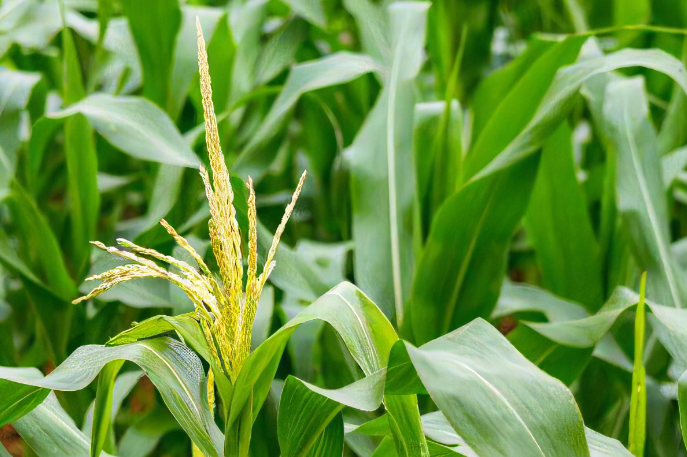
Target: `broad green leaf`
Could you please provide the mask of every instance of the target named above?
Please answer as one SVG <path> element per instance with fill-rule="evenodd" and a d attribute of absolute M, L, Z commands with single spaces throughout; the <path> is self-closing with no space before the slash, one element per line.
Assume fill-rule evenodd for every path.
<path fill-rule="evenodd" d="M 43 342 L 49 359 L 59 361 L 66 357 L 66 349 L 68 341 L 72 311 L 71 304 L 66 299 L 39 280 L 18 257 L 16 252 L 9 244 L 5 233 L 0 230 L 0 261 L 12 271 L 18 274 L 22 284 L 28 295 L 31 309 L 37 318 L 37 323 L 39 327 L 47 336 Z"/>
<path fill-rule="evenodd" d="M 136 45 L 128 20 L 124 17 L 113 17 L 108 21 L 108 25 L 103 46 L 111 56 L 102 67 L 96 69 L 96 73 L 92 77 L 93 84 L 97 83 L 102 84 L 104 92 L 113 94 L 118 93 L 129 94 L 140 88 L 143 78 L 143 72 Z"/>
<path fill-rule="evenodd" d="M 312 451 L 312 456 L 324 456 L 336 454 L 343 452 L 343 443 L 344 439 L 343 420 L 342 415 L 338 413 L 325 429 L 323 433 L 313 446 Z"/>
<path fill-rule="evenodd" d="M 125 431 L 119 442 L 119 453 L 121 456 L 136 457 L 145 457 L 150 455 L 166 433 L 179 429 L 178 424 L 170 414 L 163 408 L 157 407 Z"/>
<path fill-rule="evenodd" d="M 230 105 L 232 105 L 249 93 L 255 86 L 255 69 L 256 63 L 263 49 L 261 45 L 263 27 L 267 13 L 268 0 L 249 0 L 245 2 L 235 2 L 229 4 L 230 29 L 236 48 L 232 75 Z"/>
<path fill-rule="evenodd" d="M 285 0 L 285 4 L 286 2 L 296 14 L 306 19 L 310 22 L 324 29 L 327 21 L 324 8 L 325 2 L 321 0 Z"/>
<path fill-rule="evenodd" d="M 653 314 L 651 321 L 653 329 L 659 340 L 673 358 L 677 369 L 681 372 L 687 369 L 687 311 L 667 306 L 658 305 L 647 300 L 647 304 L 650 308 Z"/>
<path fill-rule="evenodd" d="M 350 283 L 343 283 L 322 296 L 269 338 L 249 356 L 235 384 L 230 422 L 236 419 L 238 413 L 253 392 L 254 398 L 254 410 L 261 405 L 265 398 L 287 341 L 298 325 L 316 319 L 326 321 L 339 333 L 351 354 L 365 375 L 369 376 L 385 367 L 391 347 L 398 338 L 392 326 L 376 306 L 360 291 Z"/>
<path fill-rule="evenodd" d="M 316 270 L 312 262 L 305 258 L 297 251 L 281 243 L 274 260 L 278 266 L 270 277 L 270 281 L 282 290 L 296 298 L 312 302 L 325 293 L 332 287 Z M 259 222 L 258 227 L 258 252 L 262 258 L 266 257 L 273 235 Z"/>
<path fill-rule="evenodd" d="M 151 102 L 139 97 L 122 96 L 118 97 L 96 92 L 83 100 L 60 111 L 48 114 L 52 118 L 65 118 L 78 113 L 83 114 L 97 131 L 114 146 L 126 153 L 138 158 L 173 165 L 197 168 L 200 162 L 168 116 Z"/>
<path fill-rule="evenodd" d="M 414 173 L 412 167 L 412 136 L 414 103 L 413 80 L 420 69 L 428 4 L 421 3 L 399 2 L 389 6 L 387 10 L 392 41 L 392 56 L 385 70 L 382 92 L 352 144 L 345 152 L 350 165 L 352 206 L 353 211 L 352 230 L 355 247 L 354 271 L 357 283 L 400 328 L 403 320 L 404 306 L 410 292 L 413 263 L 412 240 L 412 215 Z"/>
<path fill-rule="evenodd" d="M 0 378 L 25 385 L 28 392 L 35 387 L 54 390 L 72 391 L 82 389 L 92 382 L 99 372 L 107 363 L 117 360 L 128 360 L 142 367 L 153 384 L 157 387 L 167 406 L 180 424 L 200 449 L 209 456 L 218 457 L 222 454 L 223 444 L 223 436 L 212 419 L 204 393 L 205 379 L 200 361 L 194 353 L 185 346 L 169 338 L 155 338 L 118 346 L 103 346 L 89 345 L 78 348 L 69 358 L 43 379 L 19 375 L 11 369 L 0 368 Z"/>
<path fill-rule="evenodd" d="M 4 56 L 13 43 L 17 43 L 23 48 L 33 50 L 44 50 L 62 27 L 62 22 L 58 2 L 54 0 L 42 2 L 34 0 L 17 1 L 3 1 L 0 11 L 0 29 L 4 32 L 0 38 L 0 56 Z"/>
<path fill-rule="evenodd" d="M 670 250 L 670 236 L 668 222 L 668 212 L 661 173 L 661 164 L 656 145 L 656 136 L 648 116 L 643 80 L 639 78 L 610 82 L 606 88 L 604 107 L 605 124 L 617 158 L 616 185 L 618 210 L 629 233 L 633 253 L 642 269 L 646 269 L 648 273 L 648 296 L 657 302 L 682 308 L 687 306 L 686 278 L 673 259 Z"/>
<path fill-rule="evenodd" d="M 241 153 L 234 165 L 234 171 L 243 177 L 250 175 L 254 177 L 259 176 L 264 172 L 265 164 L 261 161 L 260 150 L 278 131 L 281 124 L 288 113 L 304 93 L 331 86 L 345 83 L 353 80 L 365 74 L 379 69 L 378 65 L 368 56 L 344 52 L 339 52 L 314 61 L 302 63 L 293 67 L 286 82 L 284 87 L 257 131 Z"/>
<path fill-rule="evenodd" d="M 181 340 L 183 341 L 206 360 L 211 359 L 210 353 L 204 338 L 202 331 L 194 313 L 174 317 L 168 316 L 155 316 L 138 323 L 131 328 L 122 332 L 109 340 L 106 344 L 108 346 L 118 346 L 125 345 L 173 331 L 177 333 Z"/>
<path fill-rule="evenodd" d="M 401 457 L 427 457 L 434 454 L 430 452 L 430 443 L 426 442 L 421 419 L 419 415 L 418 399 L 414 393 L 407 395 L 385 395 L 384 400 L 384 405 L 388 415 L 388 419 L 395 445 L 397 454 Z"/>
<path fill-rule="evenodd" d="M 672 90 L 672 95 L 662 124 L 657 138 L 659 154 L 663 156 L 673 149 L 684 145 L 687 140 L 687 120 L 684 115 L 684 111 L 687 107 L 687 94 L 680 88 L 679 84 L 675 83 Z M 687 61 L 687 43 L 683 42 L 681 59 L 684 65 Z"/>
<path fill-rule="evenodd" d="M 389 68 L 392 54 L 390 40 L 390 20 L 387 9 L 389 2 L 373 2 L 369 0 L 344 0 L 343 5 L 350 13 L 353 16 L 360 31 L 361 40 L 364 51 L 376 60 L 385 64 Z"/>
<path fill-rule="evenodd" d="M 544 144 L 537 177 L 531 197 L 525 223 L 528 236 L 534 247 L 541 270 L 542 280 L 545 287 L 559 296 L 579 302 L 592 312 L 596 311 L 603 302 L 603 292 L 601 268 L 598 245 L 587 210 L 587 202 L 576 177 L 572 143 L 572 133 L 569 127 L 563 123 Z"/>
<path fill-rule="evenodd" d="M 682 432 L 683 440 L 687 440 L 687 371 L 685 371 L 680 377 L 678 381 L 678 398 L 680 414 L 680 427 Z"/>
<path fill-rule="evenodd" d="M 497 69 L 481 82 L 475 93 L 471 109 L 474 115 L 474 122 L 472 128 L 473 145 L 478 140 L 487 124 L 497 112 L 494 108 L 500 106 L 504 99 L 535 62 L 543 56 L 550 48 L 555 47 L 556 43 L 550 40 L 535 39 L 528 42 L 524 52 L 507 65 Z"/>
<path fill-rule="evenodd" d="M 543 313 L 549 322 L 583 319 L 590 315 L 579 303 L 563 299 L 545 290 L 532 285 L 521 283 L 513 283 L 509 281 L 504 281 L 496 307 L 492 313 L 491 320 L 519 313 L 532 311 Z"/>
<path fill-rule="evenodd" d="M 175 0 L 153 0 L 143 3 L 133 0 L 121 0 L 123 12 L 128 19 L 132 34 L 135 40 L 144 75 L 143 90 L 144 96 L 155 103 L 160 107 L 165 108 L 168 100 L 176 39 L 181 23 L 181 14 L 179 2 Z"/>
<path fill-rule="evenodd" d="M 437 406 L 457 432 L 478 455 L 520 456 L 525 455 L 589 455 L 582 419 L 571 392 L 559 381 L 547 375 L 518 353 L 498 331 L 483 320 L 479 319 L 419 348 L 408 345 L 408 352 L 420 378 Z"/>
<path fill-rule="evenodd" d="M 429 341 L 478 317 L 489 317 L 498 297 L 506 266 L 506 256 L 512 235 L 526 209 L 530 190 L 535 178 L 537 158 L 533 157 L 510 170 L 483 182 L 476 181 L 466 185 L 445 201 L 435 216 L 423 253 L 417 266 L 409 306 L 414 340 L 418 345 Z"/>

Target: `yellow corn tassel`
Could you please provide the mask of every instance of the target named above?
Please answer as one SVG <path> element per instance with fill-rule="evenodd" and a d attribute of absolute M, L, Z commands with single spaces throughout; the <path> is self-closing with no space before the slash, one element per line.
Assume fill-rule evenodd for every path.
<path fill-rule="evenodd" d="M 203 103 L 207 145 L 212 177 L 202 165 L 200 171 L 209 205 L 211 216 L 208 226 L 212 250 L 219 267 L 219 280 L 214 276 L 194 248 L 163 219 L 160 223 L 182 248 L 190 254 L 198 267 L 123 239 L 116 240 L 124 249 L 106 246 L 99 242 L 93 242 L 94 246 L 132 262 L 86 279 L 102 281 L 88 294 L 75 300 L 75 304 L 95 297 L 120 283 L 136 278 L 153 277 L 166 279 L 181 288 L 194 304 L 200 325 L 211 353 L 215 367 L 222 367 L 231 380 L 235 381 L 250 351 L 252 329 L 261 292 L 275 264 L 274 259 L 281 235 L 293 211 L 307 173 L 303 173 L 277 230 L 265 260 L 262 273 L 257 276 L 257 219 L 255 197 L 252 179 L 248 179 L 248 217 L 249 223 L 246 291 L 243 288 L 242 240 L 233 203 L 234 195 L 224 157 L 221 148 L 212 98 L 212 91 L 205 43 L 199 21 L 197 21 L 199 75 Z M 212 409 L 214 404 L 213 374 L 210 370 L 208 382 L 208 399 Z M 157 261 L 176 268 L 174 272 L 160 266 Z"/>

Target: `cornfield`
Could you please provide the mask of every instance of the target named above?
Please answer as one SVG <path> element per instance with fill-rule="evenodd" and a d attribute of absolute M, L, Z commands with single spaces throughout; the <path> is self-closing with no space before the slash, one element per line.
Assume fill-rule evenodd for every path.
<path fill-rule="evenodd" d="M 687 456 L 687 1 L 655 0 L 0 0 L 0 457 L 376 457 Z"/>

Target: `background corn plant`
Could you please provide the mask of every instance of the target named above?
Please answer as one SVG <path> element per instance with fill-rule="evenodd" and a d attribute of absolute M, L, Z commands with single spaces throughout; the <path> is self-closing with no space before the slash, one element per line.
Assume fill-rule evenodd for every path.
<path fill-rule="evenodd" d="M 191 440 L 206 455 L 550 455 L 629 455 L 685 456 L 679 406 L 687 397 L 686 243 L 687 153 L 686 4 L 669 0 L 597 1 L 568 0 L 399 2 L 364 0 L 272 0 L 188 1 L 2 0 L 0 7 L 0 366 L 0 438 L 9 455 L 191 455 Z M 184 258 L 157 220 L 164 217 L 212 264 L 206 223 L 210 214 L 197 173 L 198 163 L 207 162 L 196 52 L 196 16 L 205 31 L 221 142 L 233 177 L 239 226 L 248 234 L 246 178 L 256 181 L 260 246 L 267 247 L 303 168 L 310 174 L 277 256 L 277 266 L 260 302 L 253 332 L 254 351 L 228 399 L 219 398 L 214 420 L 207 403 L 207 355 L 194 322 L 184 315 L 194 307 L 179 290 L 158 279 L 133 280 L 77 307 L 69 303 L 86 290 L 82 279 L 118 265 L 90 249 L 89 240 L 113 241 L 117 236 Z M 637 307 L 641 272 L 647 271 L 646 306 Z"/>

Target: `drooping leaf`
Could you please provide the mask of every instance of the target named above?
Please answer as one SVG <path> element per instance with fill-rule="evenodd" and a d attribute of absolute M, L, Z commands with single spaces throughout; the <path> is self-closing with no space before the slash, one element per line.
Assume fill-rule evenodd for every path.
<path fill-rule="evenodd" d="M 118 346 L 98 346 L 94 345 L 82 346 L 45 378 L 37 379 L 33 376 L 23 376 L 10 369 L 0 367 L 0 378 L 25 385 L 26 392 L 38 387 L 45 389 L 69 391 L 79 390 L 87 386 L 107 363 L 117 360 L 129 360 L 141 366 L 158 389 L 170 411 L 199 448 L 208 455 L 218 457 L 222 454 L 223 444 L 223 436 L 212 419 L 207 402 L 204 396 L 206 381 L 200 361 L 194 353 L 185 346 L 169 338 L 155 338 Z"/>
<path fill-rule="evenodd" d="M 419 348 L 408 345 L 408 352 L 420 378 L 437 406 L 444 414 L 453 428 L 478 455 L 518 456 L 523 455 L 589 455 L 582 419 L 571 392 L 559 381 L 548 376 L 517 352 L 497 330 L 483 320 L 476 320 L 469 324 Z M 457 383 L 463 387 L 456 389 Z M 446 379 L 454 380 L 447 384 Z M 500 421 L 495 425 L 496 417 Z"/>
<path fill-rule="evenodd" d="M 52 118 L 65 118 L 77 113 L 84 115 L 98 132 L 112 144 L 122 151 L 135 157 L 167 164 L 195 168 L 200 162 L 167 115 L 151 102 L 139 97 L 121 96 L 117 97 L 101 93 L 97 93 L 89 96 L 83 100 L 60 111 L 48 114 Z"/>
<path fill-rule="evenodd" d="M 55 395 L 51 393 L 39 406 L 21 418 L 13 422 L 14 427 L 23 439 L 39 457 L 89 457 L 90 440 L 76 427 L 75 423 L 59 403 Z M 102 452 L 99 457 L 110 457 L 108 453 Z"/>
<path fill-rule="evenodd" d="M 264 164 L 260 152 L 265 143 L 274 136 L 284 118 L 296 103 L 302 94 L 325 87 L 345 83 L 357 78 L 364 74 L 377 70 L 379 66 L 368 56 L 344 52 L 339 52 L 314 61 L 302 63 L 293 67 L 283 88 L 258 130 L 241 153 L 234 165 L 234 171 L 243 177 L 250 175 L 255 178 L 264 172 Z"/>

